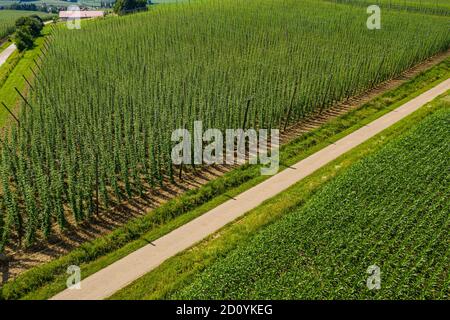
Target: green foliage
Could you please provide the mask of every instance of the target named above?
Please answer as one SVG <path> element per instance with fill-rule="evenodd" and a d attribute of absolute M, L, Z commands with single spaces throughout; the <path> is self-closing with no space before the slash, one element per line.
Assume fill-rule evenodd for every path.
<path fill-rule="evenodd" d="M 19 51 L 24 51 L 24 50 L 32 48 L 34 43 L 34 37 L 33 39 L 31 28 L 28 26 L 23 26 L 17 29 L 14 35 L 14 41 Z"/>
<path fill-rule="evenodd" d="M 4 144 L 1 153 L 10 153 L 12 171 L 7 177 L 20 204 L 18 211 L 25 222 L 22 230 L 15 227 L 8 232 L 24 234 L 29 243 L 39 235 L 49 235 L 49 223 L 64 228 L 64 221 L 80 223 L 96 212 L 96 206 L 107 207 L 114 201 L 122 201 L 163 184 L 174 172 L 170 156 L 172 131 L 177 128 L 192 128 L 194 120 L 203 120 L 204 127 L 221 129 L 241 128 L 248 98 L 253 96 L 246 123 L 255 128 L 276 128 L 299 121 L 313 112 L 325 110 L 337 102 L 369 89 L 436 53 L 448 48 L 450 39 L 444 17 L 421 16 L 390 12 L 384 15 L 384 29 L 375 31 L 366 29 L 359 8 L 337 7 L 332 4 L 289 0 L 259 0 L 250 2 L 239 0 L 214 1 L 155 7 L 152 12 L 87 23 L 77 33 L 62 27 L 56 29 L 30 98 L 31 107 L 21 108 L 21 124 Z M 58 177 L 60 184 L 52 183 L 52 175 Z M 57 188 L 57 193 L 47 189 Z M 62 215 L 61 206 L 67 210 Z"/>
<path fill-rule="evenodd" d="M 147 5 L 147 0 L 117 0 L 114 5 L 114 12 L 118 14 L 123 14 L 134 11 L 146 9 Z"/>
<path fill-rule="evenodd" d="M 8 77 L 16 66 L 18 62 L 19 62 L 23 55 L 22 54 L 18 52 L 14 52 L 0 68 L 0 89 L 6 81 Z"/>
<path fill-rule="evenodd" d="M 11 34 L 15 32 L 15 23 L 18 18 L 30 15 L 37 15 L 42 18 L 48 19 L 52 16 L 43 12 L 26 11 L 4 10 L 0 10 L 0 41 L 6 37 Z"/>
<path fill-rule="evenodd" d="M 443 15 L 450 16 L 450 1 L 444 0 L 328 0 L 326 1 L 341 3 L 363 6 L 375 5 L 379 5 L 382 10 L 389 9 L 399 10 L 403 10 L 409 12 L 418 12 L 430 14 Z"/>
<path fill-rule="evenodd" d="M 15 90 L 15 87 L 22 92 L 25 92 L 27 85 L 24 76 L 29 80 L 33 79 L 33 72 L 31 68 L 36 68 L 34 60 L 39 60 L 40 55 L 42 55 L 41 49 L 46 49 L 43 47 L 44 37 L 40 37 L 35 40 L 35 45 L 32 49 L 21 52 L 17 51 L 12 54 L 5 63 L 5 64 L 0 67 L 0 94 L 1 100 L 8 106 L 17 106 L 21 101 Z M 4 108 L 0 110 L 0 126 L 4 126 L 12 120 L 10 115 Z M 44 36 L 48 33 L 50 27 L 45 27 L 43 31 Z"/>
<path fill-rule="evenodd" d="M 174 294 L 172 298 L 193 299 L 448 299 L 448 262 L 450 257 L 448 247 L 448 231 L 450 226 L 448 189 L 450 178 L 449 169 L 450 132 L 447 127 L 450 120 L 450 101 L 441 100 L 442 108 L 421 122 L 402 137 L 386 145 L 379 151 L 356 164 L 325 186 L 306 203 L 292 210 L 278 221 L 261 230 L 251 239 L 224 257 L 220 258 L 204 272 L 200 272 L 192 284 Z M 367 267 L 377 264 L 381 269 L 381 289 L 371 291 L 366 287 Z"/>
<path fill-rule="evenodd" d="M 40 299 L 47 299 L 65 288 L 66 267 L 73 264 L 82 265 L 85 277 L 147 244 L 186 222 L 204 213 L 252 186 L 260 182 L 264 179 L 259 173 L 259 167 L 246 165 L 238 168 L 212 181 L 198 189 L 192 190 L 180 197 L 172 200 L 144 216 L 138 218 L 115 230 L 110 234 L 85 244 L 66 255 L 53 261 L 34 268 L 20 275 L 16 279 L 5 284 L 0 292 L 0 299 L 17 299 L 21 298 Z M 393 108 L 435 85 L 436 81 L 441 81 L 449 77 L 450 69 L 450 59 L 443 62 L 395 89 L 346 114 L 335 119 L 310 133 L 303 135 L 291 142 L 282 146 L 280 154 L 282 165 L 289 166 L 338 139 L 344 134 L 348 134 L 360 127 L 363 121 L 373 120 Z M 56 185 L 63 182 L 57 178 L 51 178 Z M 61 195 L 55 191 L 55 199 L 61 199 Z M 51 175 L 59 175 L 55 169 Z M 62 186 L 56 188 L 62 191 Z M 166 283 L 168 279 L 161 280 Z M 319 182 L 323 183 L 322 177 Z"/>

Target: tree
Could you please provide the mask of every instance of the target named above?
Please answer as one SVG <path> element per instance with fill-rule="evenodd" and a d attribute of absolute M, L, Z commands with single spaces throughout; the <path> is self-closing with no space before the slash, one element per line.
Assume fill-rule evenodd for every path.
<path fill-rule="evenodd" d="M 147 0 L 117 0 L 114 6 L 114 12 L 118 14 L 124 14 L 128 12 L 146 8 L 147 4 Z"/>
<path fill-rule="evenodd" d="M 33 47 L 34 39 L 39 36 L 44 26 L 42 19 L 36 15 L 31 15 L 33 16 L 19 18 L 16 22 L 16 31 L 14 35 L 14 41 L 19 51 L 22 51 Z"/>
<path fill-rule="evenodd" d="M 42 18 L 38 15 L 36 14 L 34 14 L 28 17 L 38 20 L 42 25 L 42 27 L 44 26 L 44 22 Z"/>
<path fill-rule="evenodd" d="M 32 36 L 35 37 L 39 36 L 42 29 L 43 29 L 44 25 L 43 21 L 40 17 L 36 15 L 26 17 L 22 17 L 16 20 L 16 28 L 27 27 L 29 27 Z"/>
<path fill-rule="evenodd" d="M 34 43 L 33 38 L 31 31 L 31 29 L 27 26 L 22 26 L 16 30 L 14 37 L 14 41 L 19 51 L 21 51 L 32 48 Z"/>

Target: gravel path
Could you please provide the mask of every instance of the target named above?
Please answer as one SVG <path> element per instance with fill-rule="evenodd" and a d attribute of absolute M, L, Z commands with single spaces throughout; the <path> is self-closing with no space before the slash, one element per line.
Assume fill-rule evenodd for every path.
<path fill-rule="evenodd" d="M 5 51 L 0 52 L 0 67 L 3 65 L 10 56 L 17 48 L 15 44 L 11 44 L 11 45 L 4 50 Z"/>

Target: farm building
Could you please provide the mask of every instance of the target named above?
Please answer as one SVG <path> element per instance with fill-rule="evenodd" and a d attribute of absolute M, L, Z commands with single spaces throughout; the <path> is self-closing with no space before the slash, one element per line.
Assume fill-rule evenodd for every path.
<path fill-rule="evenodd" d="M 59 18 L 62 20 L 72 19 L 76 18 L 85 19 L 95 18 L 102 17 L 105 15 L 105 11 L 80 11 L 74 10 L 76 11 L 71 11 L 67 10 L 69 11 L 60 11 L 59 14 Z"/>

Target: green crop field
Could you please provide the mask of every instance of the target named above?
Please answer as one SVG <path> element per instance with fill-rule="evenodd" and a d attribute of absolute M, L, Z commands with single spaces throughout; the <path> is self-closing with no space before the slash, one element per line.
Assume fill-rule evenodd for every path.
<path fill-rule="evenodd" d="M 441 102 L 442 107 L 411 128 L 407 133 L 388 143 L 378 151 L 352 166 L 344 173 L 328 183 L 305 203 L 285 214 L 279 220 L 257 232 L 253 237 L 226 255 L 218 258 L 215 262 L 204 270 L 198 269 L 195 277 L 187 286 L 172 294 L 171 298 L 184 299 L 448 299 L 450 280 L 448 267 L 450 259 L 450 251 L 448 246 L 450 222 L 449 212 L 450 160 L 448 156 L 450 149 L 450 101 L 449 96 Z M 380 268 L 380 289 L 369 290 L 367 286 L 368 267 L 374 265 Z"/>
<path fill-rule="evenodd" d="M 256 128 L 280 128 L 304 118 L 314 111 L 325 110 L 335 103 L 373 87 L 434 54 L 449 48 L 448 18 L 439 16 L 421 16 L 391 11 L 384 14 L 382 30 L 367 30 L 366 24 L 367 15 L 358 8 L 314 1 L 278 0 L 209 0 L 176 5 L 155 6 L 147 13 L 83 23 L 81 30 L 71 30 L 61 27 L 54 31 L 29 100 L 30 104 L 22 106 L 19 118 L 20 126 L 12 126 L 4 139 L 0 159 L 2 189 L 0 213 L 3 234 L 2 243 L 6 244 L 12 236 L 22 238 L 30 245 L 40 235 L 48 236 L 56 223 L 63 229 L 67 224 L 88 219 L 100 208 L 155 188 L 175 175 L 170 156 L 171 146 L 170 135 L 174 128 L 192 128 L 194 120 L 203 120 L 205 127 L 222 129 L 242 127 L 245 113 L 247 125 Z"/>
<path fill-rule="evenodd" d="M 391 9 L 404 10 L 414 12 L 419 12 L 431 14 L 442 15 L 450 15 L 450 0 L 327 0 L 332 2 L 343 3 L 361 5 L 367 6 L 372 5 L 379 5 L 381 9 Z"/>
<path fill-rule="evenodd" d="M 0 40 L 13 33 L 15 29 L 15 21 L 20 17 L 35 14 L 37 14 L 43 18 L 51 16 L 41 12 L 28 11 L 8 10 L 0 10 Z"/>
<path fill-rule="evenodd" d="M 72 6 L 76 6 L 92 8 L 108 7 L 112 6 L 115 0 L 81 0 L 75 1 L 53 0 L 39 0 L 33 1 L 21 2 L 14 0 L 0 0 L 0 6 L 4 6 L 7 8 L 14 4 L 26 4 L 28 5 L 33 4 L 39 7 L 45 6 L 50 7 L 62 8 Z M 161 0 L 162 3 L 168 0 Z"/>
<path fill-rule="evenodd" d="M 116 0 L 81 0 L 77 3 L 90 7 L 97 8 L 104 6 L 112 6 L 115 1 Z"/>
<path fill-rule="evenodd" d="M 14 4 L 24 4 L 28 5 L 33 4 L 37 6 L 42 6 L 45 4 L 46 6 L 63 7 L 67 7 L 73 5 L 77 5 L 77 2 L 66 1 L 62 0 L 42 0 L 30 1 L 22 2 L 14 0 L 0 0 L 0 6 L 4 6 L 6 7 L 10 6 Z M 89 0 L 86 1 L 89 2 Z"/>

